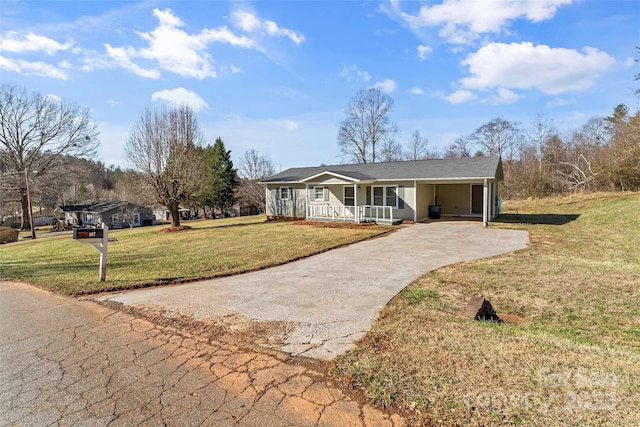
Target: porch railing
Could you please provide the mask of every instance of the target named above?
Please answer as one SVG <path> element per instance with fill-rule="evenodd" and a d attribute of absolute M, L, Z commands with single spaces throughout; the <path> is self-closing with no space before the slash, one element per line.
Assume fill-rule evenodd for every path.
<path fill-rule="evenodd" d="M 366 205 L 354 207 L 355 206 L 330 205 L 324 204 L 307 205 L 306 214 L 307 219 L 331 221 L 347 221 L 358 222 L 371 221 L 378 222 L 393 223 L 393 208 L 390 206 L 374 206 Z"/>
<path fill-rule="evenodd" d="M 377 206 L 365 205 L 363 206 L 359 206 L 360 212 L 360 218 L 364 218 L 364 220 L 369 221 L 391 223 L 394 221 L 393 216 L 393 207 L 389 206 Z"/>
<path fill-rule="evenodd" d="M 307 205 L 307 218 L 310 219 L 329 220 L 334 221 L 351 221 L 358 222 L 357 210 L 356 207 L 350 206 L 331 205 L 323 204 L 316 204 L 314 205 Z"/>

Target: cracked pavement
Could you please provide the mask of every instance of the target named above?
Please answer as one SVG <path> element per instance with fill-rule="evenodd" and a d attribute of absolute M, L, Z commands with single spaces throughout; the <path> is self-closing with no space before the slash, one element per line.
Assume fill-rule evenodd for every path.
<path fill-rule="evenodd" d="M 369 331 L 380 311 L 397 293 L 426 272 L 453 263 L 490 256 L 525 248 L 529 242 L 527 231 L 484 228 L 480 222 L 453 221 L 409 225 L 383 237 L 368 240 L 276 267 L 239 275 L 179 285 L 136 290 L 98 297 L 98 300 L 116 302 L 133 307 L 174 311 L 201 321 L 212 322 L 231 317 L 267 322 L 285 322 L 289 327 L 267 344 L 271 347 L 293 355 L 325 360 L 330 360 L 354 347 L 354 343 Z"/>
<path fill-rule="evenodd" d="M 167 326 L 160 326 L 122 311 L 93 303 L 55 295 L 25 284 L 0 281 L 0 425 L 35 426 L 117 426 L 121 425 L 160 426 L 403 426 L 402 416 L 385 414 L 367 405 L 362 405 L 331 385 L 319 364 L 293 359 L 282 353 L 227 339 L 224 334 L 214 338 L 192 334 Z"/>

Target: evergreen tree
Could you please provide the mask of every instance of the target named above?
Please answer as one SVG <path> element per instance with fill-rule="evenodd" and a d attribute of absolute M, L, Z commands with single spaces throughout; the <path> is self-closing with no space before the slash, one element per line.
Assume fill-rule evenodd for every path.
<path fill-rule="evenodd" d="M 235 187 L 239 185 L 239 181 L 237 175 L 237 170 L 233 167 L 233 163 L 230 156 L 231 151 L 226 149 L 221 138 L 217 138 L 213 146 L 208 146 L 205 150 L 205 162 L 207 170 L 207 178 L 203 196 L 203 201 L 214 209 L 219 210 L 222 216 L 235 203 Z"/>

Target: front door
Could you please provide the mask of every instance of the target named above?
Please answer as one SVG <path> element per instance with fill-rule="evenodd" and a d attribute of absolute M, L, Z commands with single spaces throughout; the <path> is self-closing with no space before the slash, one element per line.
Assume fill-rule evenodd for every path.
<path fill-rule="evenodd" d="M 483 214 L 483 185 L 472 185 L 471 192 L 471 214 Z"/>

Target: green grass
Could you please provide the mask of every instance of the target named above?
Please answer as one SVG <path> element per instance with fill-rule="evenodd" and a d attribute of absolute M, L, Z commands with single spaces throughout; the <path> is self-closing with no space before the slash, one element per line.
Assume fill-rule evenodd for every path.
<path fill-rule="evenodd" d="M 580 195 L 563 198 L 505 202 L 505 216 L 490 227 L 527 229 L 531 242 L 527 249 L 496 257 L 452 265 L 427 274 L 414 282 L 389 303 L 372 330 L 353 351 L 337 359 L 333 364 L 332 375 L 346 390 L 358 390 L 373 404 L 404 411 L 415 425 L 634 425 L 640 417 L 640 274 L 640 193 Z M 526 323 L 517 325 L 478 322 L 461 316 L 467 301 L 481 293 L 491 301 L 497 312 L 520 316 Z"/>
<path fill-rule="evenodd" d="M 118 240 L 108 244 L 107 282 L 100 282 L 98 274 L 99 254 L 90 244 L 81 244 L 68 235 L 57 237 L 41 237 L 33 241 L 24 241 L 0 246 L 0 278 L 24 281 L 65 294 L 79 294 L 129 288 L 154 284 L 208 278 L 244 272 L 284 263 L 295 259 L 368 238 L 389 231 L 388 227 L 371 226 L 352 228 L 320 228 L 309 225 L 297 225 L 291 222 L 265 222 L 263 216 L 237 218 L 192 222 L 187 224 L 193 229 L 171 233 L 158 232 L 165 226 L 147 227 L 110 231 L 109 236 Z"/>

